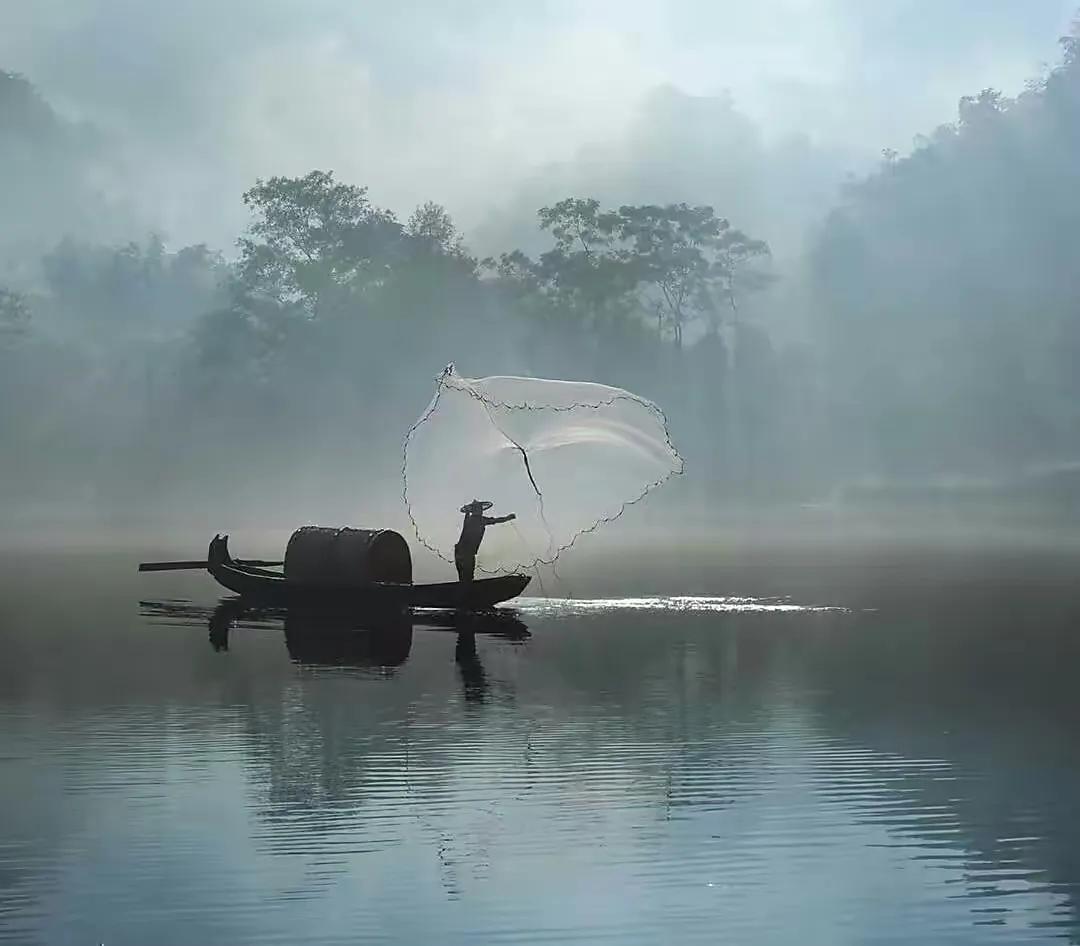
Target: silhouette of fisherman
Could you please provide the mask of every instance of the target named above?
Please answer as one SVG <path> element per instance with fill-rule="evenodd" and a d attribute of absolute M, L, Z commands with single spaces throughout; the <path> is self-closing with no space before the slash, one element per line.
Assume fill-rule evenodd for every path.
<path fill-rule="evenodd" d="M 459 509 L 465 515 L 460 537 L 455 546 L 455 564 L 460 582 L 469 582 L 473 580 L 475 568 L 476 555 L 484 536 L 486 527 L 491 525 L 503 523 L 516 519 L 516 515 L 512 513 L 501 517 L 487 517 L 482 514 L 493 506 L 492 502 L 474 500 Z"/>

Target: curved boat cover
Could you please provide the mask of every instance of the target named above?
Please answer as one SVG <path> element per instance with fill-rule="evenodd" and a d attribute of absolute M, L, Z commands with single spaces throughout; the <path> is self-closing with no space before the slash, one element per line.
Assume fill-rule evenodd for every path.
<path fill-rule="evenodd" d="M 375 582 L 412 583 L 412 567 L 410 551 L 403 537 L 393 530 L 377 530 L 307 526 L 295 531 L 288 542 L 284 562 L 284 573 L 287 578 L 307 584 L 346 585 L 363 585 Z"/>

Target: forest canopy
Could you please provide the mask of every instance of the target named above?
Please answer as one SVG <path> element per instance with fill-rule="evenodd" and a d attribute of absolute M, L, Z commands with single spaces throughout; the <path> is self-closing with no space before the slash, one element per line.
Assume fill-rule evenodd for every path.
<path fill-rule="evenodd" d="M 202 244 L 174 248 L 154 233 L 133 233 L 93 185 L 103 160 L 99 133 L 60 118 L 26 78 L 0 72 L 0 195 L 19 223 L 0 246 L 0 434 L 8 457 L 0 500 L 8 508 L 61 495 L 75 502 L 148 504 L 192 487 L 240 456 L 289 482 L 324 483 L 334 470 L 364 469 L 388 496 L 395 487 L 397 446 L 441 366 L 453 359 L 470 375 L 515 374 L 586 379 L 630 388 L 665 405 L 686 456 L 693 495 L 720 504 L 758 499 L 816 501 L 853 482 L 923 482 L 947 476 L 983 480 L 1073 466 L 1080 458 L 1080 265 L 1080 36 L 1066 37 L 1060 63 L 1014 99 L 989 88 L 960 100 L 956 120 L 919 138 L 907 155 L 887 150 L 872 173 L 849 180 L 797 258 L 773 259 L 770 232 L 757 232 L 706 201 L 611 202 L 575 193 L 536 209 L 529 252 L 513 246 L 482 258 L 475 257 L 447 209 L 432 198 L 400 217 L 364 186 L 325 169 L 255 181 L 242 197 L 251 217 L 234 250 L 222 253 Z"/>

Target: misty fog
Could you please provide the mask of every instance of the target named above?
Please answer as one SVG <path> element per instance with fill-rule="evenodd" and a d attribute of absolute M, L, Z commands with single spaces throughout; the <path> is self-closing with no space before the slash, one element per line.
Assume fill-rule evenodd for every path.
<path fill-rule="evenodd" d="M 750 512 L 763 523 L 806 522 L 825 530 L 894 514 L 905 529 L 986 525 L 1037 530 L 1067 521 L 1080 494 L 1080 160 L 1080 34 L 1071 24 L 1076 0 L 996 0 L 984 4 L 786 0 L 754 6 L 699 2 L 506 5 L 411 3 L 391 9 L 336 0 L 169 4 L 50 0 L 0 11 L 0 527 L 10 535 L 47 527 L 223 530 L 251 524 L 287 530 L 308 521 L 402 527 L 401 438 L 431 398 L 435 377 L 450 360 L 468 377 L 517 374 L 618 384 L 665 408 L 687 471 L 633 521 L 701 532 Z"/>

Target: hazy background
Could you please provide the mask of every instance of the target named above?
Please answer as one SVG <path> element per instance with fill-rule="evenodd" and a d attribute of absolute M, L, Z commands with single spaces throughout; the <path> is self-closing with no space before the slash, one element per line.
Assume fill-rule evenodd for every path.
<path fill-rule="evenodd" d="M 954 118 L 958 97 L 992 86 L 1013 95 L 1059 56 L 1057 44 L 1076 8 L 1070 0 L 988 0 L 974 8 L 967 2 L 784 0 L 754 5 L 723 2 L 457 3 L 368 4 L 337 0 L 213 3 L 203 0 L 161 6 L 111 0 L 6 4 L 0 58 L 6 69 L 27 75 L 63 116 L 92 124 L 106 141 L 121 205 L 180 244 L 201 241 L 228 248 L 247 220 L 238 196 L 257 178 L 332 167 L 341 179 L 370 185 L 380 203 L 401 212 L 437 196 L 471 237 L 475 228 L 489 232 L 481 253 L 504 248 L 495 221 L 508 228 L 521 193 L 561 197 L 566 185 L 594 187 L 636 171 L 654 201 L 730 199 L 757 178 L 780 186 L 791 174 L 813 181 L 815 193 L 787 198 L 818 212 L 839 180 L 887 147 L 905 150 L 915 136 Z M 752 205 L 723 211 L 750 228 L 760 207 Z M 656 92 L 667 87 L 691 100 L 656 101 Z M 755 168 L 762 156 L 787 166 Z M 649 156 L 630 153 L 644 143 L 653 146 Z M 698 167 L 690 181 L 672 172 Z"/>
<path fill-rule="evenodd" d="M 659 504 L 667 521 L 721 521 L 734 510 L 832 524 L 917 509 L 928 526 L 989 523 L 1056 528 L 1073 513 L 1080 434 L 1075 358 L 1080 352 L 1080 64 L 1069 36 L 1075 1 L 778 0 L 757 5 L 687 2 L 374 5 L 336 0 L 168 4 L 42 0 L 3 8 L 0 18 L 0 191 L 0 521 L 11 534 L 47 524 L 237 528 L 244 522 L 401 522 L 398 443 L 449 359 L 471 376 L 513 372 L 607 380 L 656 398 L 669 412 L 690 472 Z M 738 264 L 735 312 L 721 292 L 679 324 L 651 318 L 655 271 L 631 285 L 538 226 L 537 211 L 570 197 L 597 199 L 599 206 L 701 204 L 771 250 Z M 300 178 L 317 168 L 362 188 L 375 209 L 351 217 L 354 240 L 319 244 L 325 266 L 287 277 L 258 254 L 274 235 L 236 246 L 261 211 L 241 198 L 259 179 Z M 424 201 L 438 201 L 447 216 L 409 217 Z M 282 208 L 291 198 L 285 181 L 261 205 Z M 494 264 L 520 247 L 529 265 Z"/>

